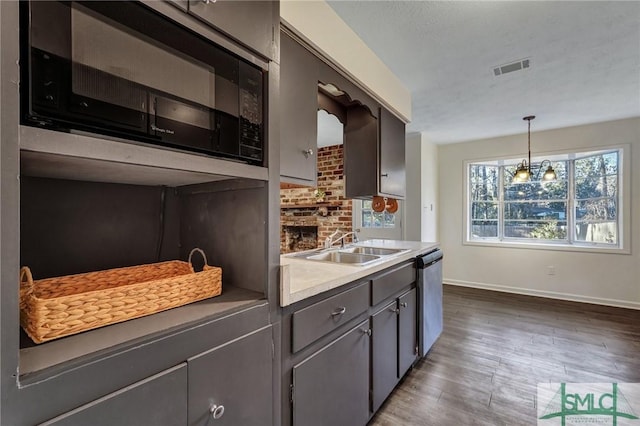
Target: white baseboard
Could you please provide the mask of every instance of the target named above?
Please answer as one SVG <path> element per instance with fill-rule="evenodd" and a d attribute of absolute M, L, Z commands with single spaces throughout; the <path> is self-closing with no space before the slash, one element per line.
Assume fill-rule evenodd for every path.
<path fill-rule="evenodd" d="M 555 292 L 513 287 L 500 285 L 448 279 L 444 278 L 443 281 L 445 284 L 504 292 L 555 299 L 594 304 L 640 310 L 640 303 L 613 299 L 598 298 L 587 296 Z"/>

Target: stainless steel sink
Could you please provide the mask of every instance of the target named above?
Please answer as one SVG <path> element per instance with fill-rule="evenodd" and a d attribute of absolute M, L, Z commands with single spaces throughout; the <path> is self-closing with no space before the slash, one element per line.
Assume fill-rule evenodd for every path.
<path fill-rule="evenodd" d="M 318 249 L 286 255 L 292 257 L 315 261 L 319 261 L 357 265 L 363 265 L 383 259 L 386 256 L 392 256 L 409 251 L 408 249 L 389 248 L 362 246 L 349 246 L 342 248 Z"/>
<path fill-rule="evenodd" d="M 371 254 L 354 253 L 342 251 L 332 251 L 308 256 L 305 259 L 339 263 L 356 264 L 360 265 L 375 261 L 380 259 L 380 256 Z"/>
<path fill-rule="evenodd" d="M 382 248 L 376 247 L 363 247 L 357 246 L 359 247 L 351 247 L 340 250 L 346 252 L 360 254 L 380 255 L 383 256 L 392 255 L 400 253 L 407 250 L 401 249 Z"/>

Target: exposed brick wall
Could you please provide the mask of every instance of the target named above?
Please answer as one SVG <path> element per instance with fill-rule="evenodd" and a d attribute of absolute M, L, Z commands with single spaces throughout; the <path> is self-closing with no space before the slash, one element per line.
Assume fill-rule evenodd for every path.
<path fill-rule="evenodd" d="M 346 233 L 352 231 L 352 201 L 344 198 L 343 145 L 335 145 L 318 149 L 317 180 L 317 188 L 325 192 L 324 203 L 331 203 L 327 208 L 326 216 L 322 215 L 322 208 L 314 207 L 289 208 L 281 209 L 281 253 L 290 251 L 286 243 L 287 239 L 284 230 L 284 226 L 318 226 L 318 247 L 322 247 L 326 237 L 338 229 Z M 317 200 L 314 194 L 315 188 L 293 188 L 280 190 L 280 201 L 281 207 L 294 207 L 298 205 L 304 205 L 317 204 Z M 346 238 L 346 244 L 352 240 L 350 236 Z"/>

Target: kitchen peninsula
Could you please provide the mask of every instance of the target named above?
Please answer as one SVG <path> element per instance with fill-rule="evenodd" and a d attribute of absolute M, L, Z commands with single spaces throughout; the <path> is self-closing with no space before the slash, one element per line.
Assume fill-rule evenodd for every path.
<path fill-rule="evenodd" d="M 292 414 L 283 416 L 283 425 L 311 425 L 336 424 L 365 425 L 418 358 L 418 345 L 419 287 L 416 258 L 437 249 L 438 243 L 385 240 L 371 240 L 340 247 L 321 249 L 281 256 L 280 303 L 283 308 L 282 325 L 282 367 L 283 371 L 282 412 Z M 378 253 L 383 255 L 347 261 L 361 261 L 361 265 L 330 261 L 325 259 L 340 259 L 340 253 L 348 255 L 354 253 Z"/>
<path fill-rule="evenodd" d="M 403 251 L 396 256 L 382 257 L 380 260 L 364 266 L 356 266 L 346 263 L 338 263 L 306 260 L 299 255 L 281 255 L 280 305 L 284 307 L 306 299 L 315 295 L 337 288 L 355 280 L 357 280 L 419 256 L 438 247 L 438 243 L 410 241 L 373 239 L 361 242 L 351 246 L 398 249 Z"/>

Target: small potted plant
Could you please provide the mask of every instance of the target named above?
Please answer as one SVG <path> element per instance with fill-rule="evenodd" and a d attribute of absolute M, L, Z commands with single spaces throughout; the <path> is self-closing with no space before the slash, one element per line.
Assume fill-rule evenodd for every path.
<path fill-rule="evenodd" d="M 314 192 L 314 196 L 317 202 L 319 203 L 324 201 L 325 193 L 323 190 L 316 188 Z"/>

